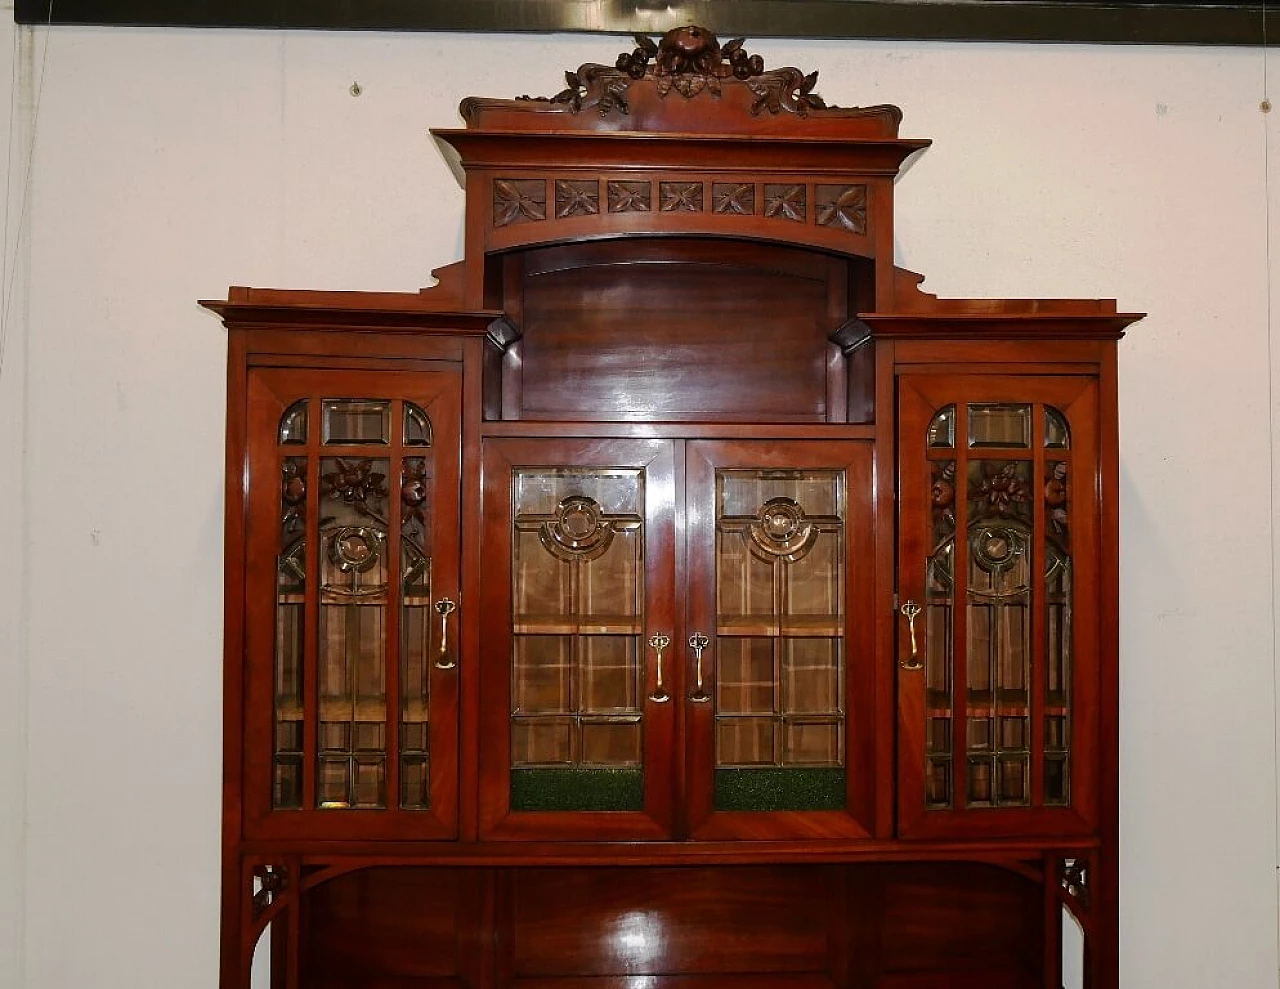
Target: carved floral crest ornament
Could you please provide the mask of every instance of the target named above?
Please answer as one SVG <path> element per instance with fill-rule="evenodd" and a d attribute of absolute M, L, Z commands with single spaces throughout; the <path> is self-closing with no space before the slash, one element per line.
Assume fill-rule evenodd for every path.
<path fill-rule="evenodd" d="M 763 57 L 747 53 L 742 37 L 721 45 L 715 35 L 705 28 L 693 25 L 668 30 L 657 43 L 645 35 L 635 35 L 636 49 L 619 54 L 613 69 L 593 63 L 565 73 L 567 89 L 544 101 L 569 105 L 573 113 L 592 107 L 602 115 L 630 113 L 626 89 L 634 82 L 650 77 L 661 97 L 674 90 L 688 100 L 704 92 L 720 97 L 722 80 L 733 79 L 745 82 L 755 96 L 750 109 L 754 116 L 766 110 L 773 115 L 785 110 L 805 117 L 811 109 L 825 109 L 828 105 L 813 91 L 818 75 L 817 71 L 806 74 L 792 67 L 765 72 Z"/>

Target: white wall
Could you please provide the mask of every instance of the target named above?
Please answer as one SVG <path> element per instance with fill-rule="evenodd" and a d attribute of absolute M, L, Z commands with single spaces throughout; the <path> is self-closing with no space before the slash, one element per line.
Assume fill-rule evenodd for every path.
<path fill-rule="evenodd" d="M 48 37 L 36 121 L 28 320 L 15 322 L 0 386 L 0 504 L 18 506 L 19 566 L 0 567 L 0 794 L 0 900 L 0 987 L 20 964 L 15 989 L 213 987 L 216 973 L 219 791 L 223 330 L 194 300 L 222 296 L 228 284 L 412 290 L 459 254 L 461 195 L 425 130 L 454 124 L 461 96 L 557 92 L 564 68 L 611 59 L 630 42 L 604 37 L 421 36 L 59 29 Z M 1259 989 L 1277 986 L 1276 777 L 1271 484 L 1280 449 L 1272 445 L 1270 387 L 1280 374 L 1269 346 L 1269 288 L 1280 276 L 1268 257 L 1267 147 L 1276 115 L 1262 115 L 1263 53 L 1253 50 L 764 41 L 750 45 L 771 63 L 822 69 L 821 93 L 838 104 L 899 103 L 906 134 L 937 142 L 899 185 L 900 261 L 930 276 L 925 288 L 946 295 L 1117 296 L 1125 308 L 1151 312 L 1122 345 L 1123 525 L 1123 983 L 1126 987 Z"/>
<path fill-rule="evenodd" d="M 0 222 L 0 513 L 5 531 L 0 579 L 0 795 L 0 929 L 0 987 L 19 986 L 23 914 L 25 785 L 25 719 L 24 580 L 26 539 L 23 488 L 25 341 L 25 252 L 19 248 L 21 219 L 21 183 L 4 182 L 9 198 L 0 200 L 5 220 Z M 23 123 L 29 117 L 18 108 L 18 77 L 29 73 L 32 63 L 28 36 L 24 52 L 18 52 L 18 35 L 12 21 L 12 3 L 0 4 L 0 132 L 9 138 L 8 153 L 0 157 L 0 173 L 6 179 L 23 171 L 26 136 Z"/>

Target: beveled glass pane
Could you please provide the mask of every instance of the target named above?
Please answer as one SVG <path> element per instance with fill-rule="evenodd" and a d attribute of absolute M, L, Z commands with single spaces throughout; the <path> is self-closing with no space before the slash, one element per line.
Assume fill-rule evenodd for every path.
<path fill-rule="evenodd" d="M 317 742 L 320 751 L 330 753 L 350 753 L 352 749 L 352 724 L 348 721 L 339 721 L 335 722 L 323 721 L 318 725 Z"/>
<path fill-rule="evenodd" d="M 386 651 L 386 609 L 388 605 L 387 514 L 389 461 L 381 459 L 331 457 L 321 460 L 320 593 L 318 667 L 320 708 L 318 802 L 322 805 L 384 806 L 385 797 Z"/>
<path fill-rule="evenodd" d="M 927 809 L 941 809 L 951 806 L 952 785 L 951 780 L 951 761 L 949 756 L 944 758 L 932 757 L 927 759 L 925 782 L 925 801 Z"/>
<path fill-rule="evenodd" d="M 424 411 L 414 403 L 406 401 L 403 404 L 403 425 L 402 438 L 405 446 L 430 446 L 432 441 L 432 430 L 430 420 Z"/>
<path fill-rule="evenodd" d="M 1060 715 L 1051 715 L 1045 718 L 1045 749 L 1049 751 L 1063 751 L 1067 749 L 1069 742 L 1068 738 L 1067 717 Z"/>
<path fill-rule="evenodd" d="M 628 720 L 583 720 L 581 724 L 581 763 L 591 765 L 639 765 L 641 761 L 641 733 L 638 719 L 633 718 Z"/>
<path fill-rule="evenodd" d="M 1026 806 L 1029 802 L 1029 757 L 1025 754 L 1002 754 L 997 761 L 998 773 L 998 788 L 997 803 L 1003 806 Z"/>
<path fill-rule="evenodd" d="M 427 739 L 430 710 L 430 675 L 433 659 L 430 654 L 433 628 L 432 615 L 432 508 L 434 501 L 433 462 L 429 456 L 405 457 L 400 468 L 401 531 L 400 536 L 400 594 L 399 709 L 401 725 L 401 759 L 400 806 L 406 809 L 424 809 L 429 806 L 430 788 Z M 410 403 L 405 403 L 405 442 L 409 443 Z M 425 437 L 429 443 L 429 423 Z"/>
<path fill-rule="evenodd" d="M 429 757 L 419 753 L 407 753 L 402 751 L 401 759 L 400 780 L 401 793 L 400 806 L 405 809 L 427 809 L 430 805 L 430 782 Z"/>
<path fill-rule="evenodd" d="M 807 554 L 782 568 L 784 579 L 784 598 L 782 604 L 785 625 L 788 618 L 802 618 L 801 624 L 812 624 L 812 619 L 827 619 L 822 623 L 837 631 L 844 610 L 843 577 L 844 546 L 839 523 L 832 525 L 815 525 L 817 532 L 811 549 Z"/>
<path fill-rule="evenodd" d="M 1046 448 L 1066 449 L 1070 447 L 1070 430 L 1066 418 L 1062 412 L 1051 406 L 1044 406 L 1045 444 Z"/>
<path fill-rule="evenodd" d="M 410 723 L 401 725 L 401 734 L 400 747 L 402 752 L 426 752 L 428 748 L 428 726 L 424 723 Z"/>
<path fill-rule="evenodd" d="M 599 713 L 639 709 L 639 679 L 640 665 L 637 658 L 635 637 L 625 636 L 592 635 L 579 637 L 578 641 L 580 686 L 578 709 L 585 713 Z"/>
<path fill-rule="evenodd" d="M 352 769 L 350 757 L 345 755 L 331 756 L 322 754 L 318 761 L 317 800 L 318 806 L 324 809 L 340 809 L 350 807 L 353 799 L 351 790 L 352 778 Z"/>
<path fill-rule="evenodd" d="M 1044 498 L 1046 518 L 1045 535 L 1045 650 L 1044 679 L 1046 714 L 1045 721 L 1044 798 L 1047 805 L 1065 806 L 1070 803 L 1072 633 L 1071 629 L 1073 570 L 1070 521 L 1070 480 L 1068 464 L 1061 461 L 1046 461 Z M 1057 411 L 1046 408 L 1046 417 L 1052 412 Z M 1066 446 L 1064 421 L 1064 439 L 1060 446 Z"/>
<path fill-rule="evenodd" d="M 717 517 L 721 519 L 754 518 L 759 516 L 761 506 L 777 499 L 784 499 L 801 505 L 808 517 L 840 517 L 843 513 L 843 472 L 835 470 L 762 469 L 758 470 L 717 470 Z"/>
<path fill-rule="evenodd" d="M 991 806 L 993 802 L 993 760 L 988 757 L 976 757 L 970 756 L 967 762 L 966 804 L 971 807 Z"/>
<path fill-rule="evenodd" d="M 718 714 L 771 714 L 775 712 L 776 678 L 774 660 L 773 640 L 769 638 L 744 638 L 720 636 L 717 642 L 717 676 L 716 685 Z"/>
<path fill-rule="evenodd" d="M 620 620 L 632 620 L 639 614 L 642 592 L 640 585 L 643 575 L 640 565 L 642 557 L 641 529 L 637 526 L 616 529 L 609 545 L 599 556 L 583 561 L 579 568 L 580 587 L 578 597 L 581 615 L 604 619 L 603 624 L 615 623 Z"/>
<path fill-rule="evenodd" d="M 934 755 L 951 753 L 951 719 L 946 717 L 930 717 L 927 721 L 926 746 L 927 752 Z"/>
<path fill-rule="evenodd" d="M 969 751 L 986 751 L 993 749 L 994 735 L 992 728 L 992 719 L 988 717 L 980 717 L 970 716 L 966 722 L 967 747 Z"/>
<path fill-rule="evenodd" d="M 276 574 L 277 585 L 274 662 L 275 774 L 273 789 L 273 806 L 278 809 L 300 808 L 301 804 L 303 689 L 302 675 L 305 641 L 305 599 L 307 568 L 306 533 L 308 460 L 292 456 L 281 463 L 279 546 Z M 302 413 L 305 431 L 305 408 Z"/>
<path fill-rule="evenodd" d="M 575 744 L 577 740 L 576 718 L 515 718 L 512 722 L 512 765 L 570 764 L 579 761 Z"/>
<path fill-rule="evenodd" d="M 302 755 L 278 755 L 275 760 L 275 767 L 273 785 L 273 806 L 277 809 L 296 809 L 301 807 L 302 797 L 301 789 L 302 783 Z"/>
<path fill-rule="evenodd" d="M 1024 717 L 1000 717 L 1000 746 L 1002 750 L 1023 750 L 1029 747 L 1028 718 Z"/>
<path fill-rule="evenodd" d="M 642 514 L 643 492 L 643 471 L 630 468 L 548 468 L 516 470 L 513 480 L 513 508 L 517 516 L 532 515 L 553 518 L 564 501 L 569 498 L 585 498 L 595 503 L 604 515 L 626 515 L 639 521 Z"/>
<path fill-rule="evenodd" d="M 1070 804 L 1070 782 L 1068 757 L 1063 754 L 1046 754 L 1044 762 L 1044 798 L 1047 806 L 1066 806 Z"/>
<path fill-rule="evenodd" d="M 772 563 L 758 558 L 749 551 L 745 524 L 739 525 L 722 525 L 717 534 L 717 607 L 721 629 L 753 626 L 772 630 L 776 625 L 776 611 L 775 568 Z"/>
<path fill-rule="evenodd" d="M 1031 408 L 1030 404 L 1008 403 L 972 404 L 968 406 L 968 419 L 969 447 L 974 448 L 1029 448 L 1031 444 Z"/>
<path fill-rule="evenodd" d="M 307 440 L 307 425 L 309 402 L 305 398 L 291 405 L 280 419 L 278 440 L 280 444 L 290 445 L 305 444 Z"/>
<path fill-rule="evenodd" d="M 322 404 L 322 442 L 327 445 L 388 444 L 390 439 L 390 401 L 375 399 L 323 399 Z"/>
<path fill-rule="evenodd" d="M 752 766 L 843 766 L 844 671 L 841 643 L 844 630 L 844 472 L 837 470 L 734 470 L 716 471 L 716 590 L 718 631 L 716 661 L 717 767 Z"/>
<path fill-rule="evenodd" d="M 929 554 L 924 563 L 924 683 L 925 729 L 929 752 L 951 752 L 952 675 L 955 659 L 951 628 L 955 599 L 956 500 L 955 461 L 930 461 L 929 466 L 929 514 L 927 531 Z M 932 808 L 950 806 L 951 762 L 928 759 L 925 763 L 925 806 Z M 953 413 L 945 422 L 954 422 L 955 406 L 949 406 L 937 415 Z"/>
<path fill-rule="evenodd" d="M 775 743 L 776 723 L 773 718 L 731 718 L 721 717 L 717 723 L 717 766 L 754 765 L 772 765 L 776 763 Z"/>
<path fill-rule="evenodd" d="M 640 764 L 643 740 L 640 688 L 644 588 L 643 471 L 632 468 L 537 468 L 516 470 L 513 479 L 513 566 L 512 766 L 569 766 L 586 777 Z M 512 807 L 541 807 L 549 797 L 539 788 L 545 785 L 558 795 L 550 802 L 568 809 L 609 804 L 601 789 L 587 781 L 582 803 L 569 798 L 564 775 L 534 785 L 530 776 L 512 772 Z M 601 787 L 612 792 L 618 780 L 599 776 Z M 634 795 L 630 780 L 623 787 L 629 801 Z"/>
<path fill-rule="evenodd" d="M 570 713 L 575 708 L 572 690 L 573 656 L 573 639 L 569 636 L 535 635 L 519 635 L 514 638 L 513 674 L 513 713 Z"/>
<path fill-rule="evenodd" d="M 839 719 L 786 719 L 783 725 L 783 748 L 781 765 L 816 765 L 837 766 L 843 764 L 842 723 Z"/>
<path fill-rule="evenodd" d="M 360 756 L 353 759 L 354 777 L 354 795 L 353 806 L 362 809 L 372 809 L 385 807 L 385 758 L 378 756 Z"/>
<path fill-rule="evenodd" d="M 385 725 L 381 722 L 354 722 L 353 727 L 353 749 L 357 752 L 367 753 L 372 752 L 379 752 L 385 750 Z"/>
<path fill-rule="evenodd" d="M 935 414 L 928 427 L 926 445 L 930 448 L 953 448 L 955 444 L 955 434 L 956 412 L 954 405 L 949 405 Z"/>
<path fill-rule="evenodd" d="M 513 585 L 514 599 L 513 604 L 518 627 L 524 619 L 567 626 L 572 623 L 572 604 L 575 566 L 571 561 L 558 559 L 546 551 L 536 529 L 517 530 L 514 535 Z"/>
<path fill-rule="evenodd" d="M 823 713 L 836 714 L 842 712 L 841 640 L 836 638 L 791 638 L 783 640 L 782 661 L 782 713 Z"/>

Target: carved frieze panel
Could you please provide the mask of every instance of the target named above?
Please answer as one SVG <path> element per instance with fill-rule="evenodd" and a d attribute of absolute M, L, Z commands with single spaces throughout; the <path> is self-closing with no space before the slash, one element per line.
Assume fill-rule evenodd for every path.
<path fill-rule="evenodd" d="M 747 181 L 713 181 L 696 172 L 688 176 L 669 172 L 647 179 L 626 172 L 583 177 L 580 172 L 561 175 L 493 177 L 491 229 L 498 230 L 531 224 L 574 222 L 574 236 L 592 221 L 606 225 L 629 214 L 626 229 L 663 229 L 663 218 L 669 218 L 681 232 L 701 230 L 704 223 L 708 232 L 735 232 L 735 220 L 744 224 L 744 232 L 755 233 L 748 226 L 763 219 L 789 228 L 785 236 L 810 238 L 825 245 L 838 246 L 847 236 L 869 237 L 871 188 L 865 183 L 841 183 L 822 176 L 787 182 Z M 533 231 L 502 235 L 501 247 L 560 236 Z"/>

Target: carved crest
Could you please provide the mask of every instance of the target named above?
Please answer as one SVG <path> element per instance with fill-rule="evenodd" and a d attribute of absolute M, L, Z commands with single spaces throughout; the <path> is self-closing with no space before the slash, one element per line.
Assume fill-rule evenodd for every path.
<path fill-rule="evenodd" d="M 630 114 L 626 90 L 635 83 L 648 82 L 663 98 L 673 90 L 688 100 L 706 92 L 718 98 L 726 80 L 748 85 L 754 96 L 750 110 L 751 114 L 789 112 L 805 117 L 813 109 L 827 109 L 827 104 L 813 90 L 817 80 L 817 71 L 806 74 L 792 67 L 765 72 L 763 57 L 747 53 L 742 37 L 721 44 L 712 32 L 695 24 L 670 30 L 657 42 L 646 36 L 637 35 L 634 51 L 620 53 L 613 68 L 591 62 L 565 74 L 567 88 L 554 96 L 540 101 L 567 105 L 573 114 L 592 108 L 602 115 L 613 113 Z"/>

